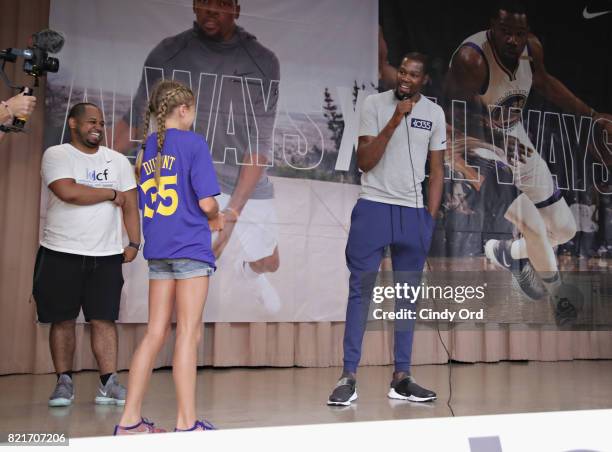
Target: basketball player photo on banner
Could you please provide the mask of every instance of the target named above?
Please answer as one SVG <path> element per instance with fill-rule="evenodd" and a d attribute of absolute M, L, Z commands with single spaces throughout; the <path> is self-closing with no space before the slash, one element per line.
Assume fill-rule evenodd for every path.
<path fill-rule="evenodd" d="M 218 265 L 205 310 L 206 321 L 297 321 L 342 320 L 347 288 L 337 285 L 337 278 L 347 276 L 343 257 L 352 206 L 357 196 L 359 175 L 352 155 L 357 136 L 358 111 L 367 93 L 376 91 L 377 3 L 373 0 L 342 0 L 314 2 L 259 0 L 239 1 L 235 14 L 209 14 L 193 0 L 79 1 L 51 0 L 50 26 L 62 30 L 68 39 L 62 54 L 64 71 L 49 77 L 45 145 L 56 145 L 69 139 L 64 117 L 72 104 L 88 100 L 101 106 L 105 120 L 104 143 L 133 159 L 142 142 L 145 107 L 153 87 L 159 79 L 172 79 L 187 85 L 196 95 L 195 132 L 205 137 L 209 146 L 221 191 L 217 198 L 226 220 L 224 229 L 211 237 Z M 147 265 L 141 254 L 130 267 L 124 267 L 125 282 L 120 313 L 121 322 L 143 322 L 147 321 Z M 169 182 L 157 188 L 163 204 L 170 206 L 175 189 Z M 235 23 L 237 32 L 227 40 L 211 39 L 232 29 Z M 152 193 L 142 193 L 148 200 Z"/>
<path fill-rule="evenodd" d="M 609 327 L 611 298 L 605 277 L 612 263 L 612 223 L 610 166 L 612 162 L 612 103 L 609 56 L 612 42 L 611 15 L 588 15 L 589 2 L 571 1 L 558 8 L 546 2 L 492 1 L 457 2 L 435 1 L 416 5 L 392 0 L 380 2 L 381 42 L 384 83 L 391 83 L 398 63 L 405 52 L 416 48 L 430 56 L 430 82 L 424 91 L 445 108 L 448 145 L 446 149 L 444 199 L 430 255 L 431 271 L 486 270 L 482 277 L 504 282 L 508 290 L 493 297 L 493 304 L 503 299 L 509 301 L 496 318 L 489 317 L 489 322 L 550 324 L 563 327 L 582 323 L 583 327 Z"/>

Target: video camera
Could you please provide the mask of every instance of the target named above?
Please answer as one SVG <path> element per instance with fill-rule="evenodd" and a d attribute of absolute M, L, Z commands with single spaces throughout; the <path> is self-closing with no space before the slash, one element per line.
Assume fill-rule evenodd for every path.
<path fill-rule="evenodd" d="M 2 63 L 0 67 L 0 78 L 6 83 L 8 87 L 24 93 L 24 95 L 33 95 L 33 87 L 39 87 L 39 78 L 49 72 L 54 73 L 58 72 L 59 68 L 59 60 L 49 56 L 49 53 L 54 54 L 60 52 L 65 42 L 64 37 L 59 33 L 53 30 L 46 29 L 32 35 L 32 42 L 31 46 L 25 49 L 8 48 L 4 50 L 0 50 L 0 60 Z M 4 71 L 5 64 L 8 62 L 12 63 L 16 62 L 18 57 L 23 57 L 24 60 L 23 67 L 24 72 L 34 78 L 34 86 L 32 87 L 13 85 Z M 27 118 L 14 118 L 12 125 L 8 126 L 0 125 L 0 130 L 4 132 L 18 132 L 23 131 Z"/>

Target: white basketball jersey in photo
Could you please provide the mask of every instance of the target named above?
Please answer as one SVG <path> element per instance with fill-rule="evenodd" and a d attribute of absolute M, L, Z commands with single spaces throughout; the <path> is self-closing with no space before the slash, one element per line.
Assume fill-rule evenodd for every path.
<path fill-rule="evenodd" d="M 489 108 L 494 126 L 502 128 L 511 128 L 521 121 L 517 110 L 522 110 L 526 103 L 532 84 L 532 70 L 528 46 L 526 46 L 521 55 L 517 66 L 514 71 L 504 66 L 496 52 L 490 36 L 490 31 L 482 31 L 465 39 L 460 47 L 467 46 L 472 48 L 481 54 L 486 62 L 488 70 L 487 80 L 482 88 L 480 94 L 483 104 Z M 501 109 L 491 108 L 499 105 Z M 501 115 L 503 111 L 503 122 Z"/>

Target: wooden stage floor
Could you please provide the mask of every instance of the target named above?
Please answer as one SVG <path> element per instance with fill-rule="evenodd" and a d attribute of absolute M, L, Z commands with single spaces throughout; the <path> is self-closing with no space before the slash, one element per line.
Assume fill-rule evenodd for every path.
<path fill-rule="evenodd" d="M 438 400 L 430 405 L 388 400 L 386 394 L 392 370 L 390 366 L 361 367 L 358 376 L 359 399 L 349 408 L 328 407 L 325 402 L 340 372 L 341 368 L 257 368 L 201 369 L 198 374 L 198 414 L 222 429 L 382 420 L 446 417 L 451 415 L 447 406 L 449 365 L 414 366 L 413 372 L 418 382 L 438 392 Z M 567 362 L 503 362 L 491 364 L 452 364 L 452 405 L 456 416 L 612 408 L 612 360 L 588 361 L 575 360 Z M 55 377 L 51 375 L 14 375 L 0 377 L 0 432 L 67 432 L 71 437 L 109 436 L 120 416 L 121 408 L 97 406 L 92 402 L 98 380 L 96 371 L 75 373 L 75 403 L 69 408 L 48 408 L 47 399 L 53 388 Z M 173 429 L 175 418 L 175 399 L 171 370 L 161 370 L 154 372 L 146 399 L 143 414 L 165 428 Z M 128 375 L 123 371 L 119 377 L 125 384 Z"/>

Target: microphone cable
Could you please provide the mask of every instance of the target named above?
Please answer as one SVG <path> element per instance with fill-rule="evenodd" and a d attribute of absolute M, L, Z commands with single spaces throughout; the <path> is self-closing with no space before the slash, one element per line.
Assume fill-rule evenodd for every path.
<path fill-rule="evenodd" d="M 423 241 L 423 235 L 421 229 L 421 225 L 420 212 L 419 208 L 414 167 L 411 151 L 409 124 L 407 120 L 409 114 L 404 114 L 404 122 L 406 129 L 409 155 L 413 179 L 413 185 L 415 196 L 415 201 L 417 208 L 417 213 L 419 233 L 420 242 L 424 253 L 426 257 L 425 262 L 429 271 L 432 269 L 428 261 L 427 256 L 428 252 Z M 449 395 L 447 401 L 447 405 L 453 418 L 455 414 L 451 404 L 452 396 L 452 356 L 442 338 L 439 324 L 439 320 L 436 320 L 436 328 L 440 343 L 441 343 L 447 355 L 449 366 L 449 374 L 448 379 Z M 435 219 L 432 218 L 435 226 Z M 433 236 L 433 230 L 432 232 L 432 238 Z"/>

